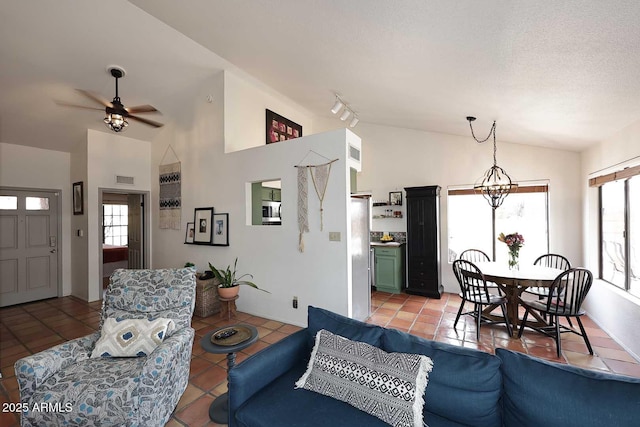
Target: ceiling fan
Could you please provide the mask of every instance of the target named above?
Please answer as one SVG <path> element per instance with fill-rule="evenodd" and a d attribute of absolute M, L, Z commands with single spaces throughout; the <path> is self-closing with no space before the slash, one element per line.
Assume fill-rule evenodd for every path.
<path fill-rule="evenodd" d="M 121 67 L 115 66 L 110 66 L 107 70 L 115 79 L 115 96 L 111 102 L 104 98 L 92 92 L 80 89 L 75 89 L 89 98 L 103 105 L 106 114 L 104 122 L 108 128 L 115 132 L 122 132 L 129 124 L 127 119 L 132 119 L 153 127 L 158 128 L 164 125 L 158 122 L 134 115 L 134 114 L 145 113 L 159 112 L 156 108 L 150 105 L 142 105 L 131 107 L 125 107 L 121 102 L 118 92 L 118 79 L 125 77 L 125 71 Z M 102 108 L 91 107 L 61 102 L 57 102 L 58 105 L 85 109 L 102 110 Z"/>

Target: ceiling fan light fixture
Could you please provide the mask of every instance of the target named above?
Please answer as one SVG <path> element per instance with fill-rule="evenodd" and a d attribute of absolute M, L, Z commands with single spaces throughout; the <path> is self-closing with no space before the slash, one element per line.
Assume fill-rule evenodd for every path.
<path fill-rule="evenodd" d="M 347 109 L 346 108 L 340 117 L 340 120 L 344 121 L 347 120 L 350 115 L 351 115 L 351 111 Z"/>
<path fill-rule="evenodd" d="M 104 118 L 104 122 L 107 127 L 111 130 L 115 132 L 120 132 L 126 129 L 129 124 L 125 117 L 119 114 L 113 113 L 107 113 L 106 117 Z"/>

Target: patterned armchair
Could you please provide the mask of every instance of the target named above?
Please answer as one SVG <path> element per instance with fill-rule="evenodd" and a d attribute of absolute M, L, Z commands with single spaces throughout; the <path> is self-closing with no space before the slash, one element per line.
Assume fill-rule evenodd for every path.
<path fill-rule="evenodd" d="M 70 341 L 17 361 L 15 365 L 16 375 L 20 388 L 21 403 L 30 410 L 22 414 L 21 426 L 55 426 L 66 425 L 89 426 L 164 426 L 175 408 L 188 383 L 190 363 L 194 332 L 190 325 L 195 303 L 195 268 L 150 270 L 116 270 L 104 295 L 100 331 L 108 318 L 141 319 L 171 318 L 176 328 L 148 356 L 116 358 L 89 358 L 101 332 Z"/>

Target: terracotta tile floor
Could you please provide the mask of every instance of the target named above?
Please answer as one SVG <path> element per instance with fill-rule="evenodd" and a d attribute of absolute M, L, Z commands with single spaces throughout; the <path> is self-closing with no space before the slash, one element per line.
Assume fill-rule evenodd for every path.
<path fill-rule="evenodd" d="M 369 323 L 395 328 L 423 337 L 456 345 L 475 348 L 492 353 L 500 346 L 554 361 L 582 367 L 640 377 L 640 364 L 586 317 L 583 321 L 596 355 L 590 356 L 581 338 L 572 334 L 563 334 L 563 349 L 561 359 L 556 358 L 555 344 L 552 339 L 527 330 L 521 339 L 508 338 L 504 325 L 482 325 L 480 341 L 476 340 L 475 325 L 471 316 L 462 316 L 455 331 L 452 327 L 460 301 L 458 295 L 446 294 L 439 300 L 421 297 L 374 292 L 372 296 L 372 313 Z M 0 309 L 0 367 L 3 379 L 0 389 L 0 402 L 19 402 L 19 391 L 13 368 L 14 362 L 20 358 L 68 340 L 86 335 L 98 327 L 101 302 L 87 303 L 71 297 L 65 297 Z M 199 346 L 200 338 L 211 329 L 240 321 L 255 325 L 259 332 L 259 341 L 238 354 L 235 362 L 239 363 L 256 352 L 300 329 L 294 326 L 240 312 L 231 322 L 221 319 L 216 315 L 206 318 L 194 317 L 192 324 L 196 332 L 192 358 L 190 382 L 167 426 L 216 426 L 208 418 L 208 407 L 215 398 L 226 391 L 226 356 L 207 353 Z M 0 412 L 0 426 L 18 426 L 19 420 L 15 414 Z"/>

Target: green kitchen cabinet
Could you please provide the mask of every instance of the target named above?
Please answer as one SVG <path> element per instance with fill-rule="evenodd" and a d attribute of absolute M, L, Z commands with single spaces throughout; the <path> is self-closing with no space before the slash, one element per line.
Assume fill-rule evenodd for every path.
<path fill-rule="evenodd" d="M 401 293 L 404 286 L 404 258 L 405 244 L 398 246 L 374 246 L 374 259 L 375 265 L 374 269 L 375 277 L 375 287 L 379 291 L 394 293 Z"/>
<path fill-rule="evenodd" d="M 280 202 L 281 200 L 281 189 L 277 188 L 266 187 L 262 187 L 262 200 L 265 201 L 273 201 Z"/>

